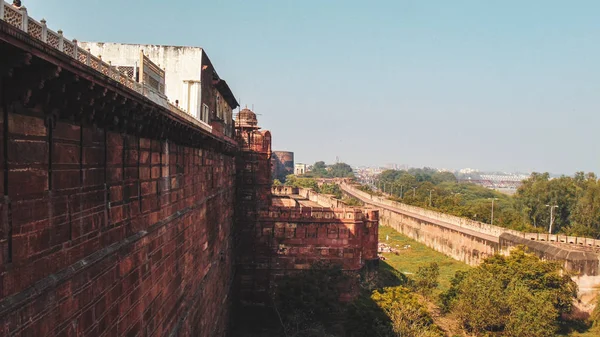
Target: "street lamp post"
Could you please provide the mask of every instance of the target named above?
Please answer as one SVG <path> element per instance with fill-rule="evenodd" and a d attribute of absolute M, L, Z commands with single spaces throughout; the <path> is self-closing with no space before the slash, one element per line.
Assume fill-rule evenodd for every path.
<path fill-rule="evenodd" d="M 553 210 L 559 206 L 557 205 L 548 205 L 547 203 L 546 207 L 550 207 L 550 221 L 549 230 L 549 234 L 552 234 L 552 229 L 554 218 Z"/>
<path fill-rule="evenodd" d="M 492 200 L 491 215 L 491 225 L 493 225 L 494 215 L 494 201 L 499 199 L 497 198 L 489 198 Z"/>
<path fill-rule="evenodd" d="M 429 189 L 429 205 L 431 208 L 432 204 L 432 193 L 433 189 Z"/>

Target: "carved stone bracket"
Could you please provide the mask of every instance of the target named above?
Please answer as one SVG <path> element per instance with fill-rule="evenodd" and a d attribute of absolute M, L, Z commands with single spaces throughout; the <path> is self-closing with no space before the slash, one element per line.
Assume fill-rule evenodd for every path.
<path fill-rule="evenodd" d="M 84 69 L 77 63 L 67 62 L 59 57 L 53 61 L 54 54 L 50 53 L 41 54 L 36 45 L 32 45 L 26 50 L 6 42 L 0 42 L 0 53 L 2 60 L 0 64 L 0 75 L 2 79 L 4 104 L 25 109 L 44 118 L 47 127 L 54 127 L 58 120 L 67 120 L 77 123 L 87 124 L 112 130 L 161 140 L 170 139 L 179 143 L 212 148 L 222 147 L 222 141 L 211 136 L 209 131 L 193 126 L 193 122 L 169 108 L 161 106 L 121 85 L 115 85 L 114 81 L 105 77 L 97 76 Z"/>

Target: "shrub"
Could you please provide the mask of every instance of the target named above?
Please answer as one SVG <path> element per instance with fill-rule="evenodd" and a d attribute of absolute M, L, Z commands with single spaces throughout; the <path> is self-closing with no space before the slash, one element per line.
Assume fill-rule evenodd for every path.
<path fill-rule="evenodd" d="M 438 281 L 440 272 L 439 271 L 439 265 L 435 262 L 433 262 L 428 265 L 424 267 L 419 267 L 417 272 L 415 276 L 415 283 L 416 289 L 424 295 L 430 295 L 434 289 L 438 287 L 439 282 Z"/>
<path fill-rule="evenodd" d="M 382 292 L 375 291 L 372 296 L 373 301 L 383 310 L 390 319 L 394 333 L 398 336 L 433 337 L 443 336 L 442 331 L 435 325 L 431 316 L 423 304 L 421 304 L 418 297 L 407 288 L 401 286 L 397 287 L 392 287 L 384 288 Z"/>
<path fill-rule="evenodd" d="M 466 329 L 478 334 L 486 332 L 501 332 L 505 336 L 550 336 L 555 334 L 558 322 L 561 314 L 570 312 L 573 300 L 576 296 L 577 290 L 576 284 L 569 277 L 563 273 L 559 265 L 551 262 L 542 261 L 534 255 L 526 253 L 522 247 L 512 251 L 509 257 L 496 255 L 485 260 L 481 265 L 466 272 L 456 274 L 450 289 L 441 295 L 442 309 L 455 312 Z"/>

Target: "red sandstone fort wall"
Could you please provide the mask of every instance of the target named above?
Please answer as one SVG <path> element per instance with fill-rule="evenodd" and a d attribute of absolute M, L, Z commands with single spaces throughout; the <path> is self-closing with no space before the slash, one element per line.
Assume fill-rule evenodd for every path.
<path fill-rule="evenodd" d="M 377 217 L 371 213 L 371 220 L 361 210 L 347 209 L 310 208 L 294 209 L 283 207 L 272 207 L 259 213 L 259 241 L 273 248 L 271 267 L 273 273 L 296 269 L 307 269 L 315 262 L 324 260 L 328 262 L 342 265 L 345 270 L 360 270 L 364 264 L 365 260 L 376 258 L 377 234 Z"/>
<path fill-rule="evenodd" d="M 0 335 L 5 336 L 106 336 L 163 335 L 171 333 L 181 336 L 223 335 L 227 323 L 229 294 L 232 276 L 231 244 L 234 159 L 209 149 L 193 148 L 167 141 L 152 140 L 60 120 L 54 127 L 31 110 L 7 113 L 0 105 L 0 190 L 5 192 L 0 204 Z"/>
<path fill-rule="evenodd" d="M 241 280 L 240 288 L 242 302 L 266 302 L 267 291 L 284 275 L 301 271 L 310 268 L 315 262 L 323 262 L 341 265 L 345 271 L 354 272 L 361 270 L 364 266 L 377 260 L 377 251 L 379 214 L 377 210 L 349 207 L 332 196 L 322 195 L 308 189 L 300 189 L 287 186 L 274 186 L 272 190 L 274 195 L 299 195 L 314 201 L 321 201 L 325 207 L 271 207 L 259 209 L 256 221 L 249 221 L 245 224 L 254 228 L 247 233 L 253 235 L 252 244 L 245 247 L 240 253 L 241 264 L 237 274 Z M 351 291 L 344 297 L 349 298 L 353 296 Z"/>

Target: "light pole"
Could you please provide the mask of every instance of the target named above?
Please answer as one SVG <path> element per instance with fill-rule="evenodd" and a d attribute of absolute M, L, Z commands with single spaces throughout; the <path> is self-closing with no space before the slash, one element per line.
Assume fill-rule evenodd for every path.
<path fill-rule="evenodd" d="M 552 234 L 552 229 L 554 218 L 553 209 L 558 207 L 558 205 L 548 205 L 547 203 L 546 207 L 550 207 L 550 219 L 549 234 Z"/>
<path fill-rule="evenodd" d="M 433 189 L 429 189 L 429 205 L 431 208 L 432 204 L 432 193 Z"/>
<path fill-rule="evenodd" d="M 413 189 L 413 198 L 417 197 L 416 196 L 416 187 L 412 187 Z"/>
<path fill-rule="evenodd" d="M 494 201 L 499 199 L 497 198 L 489 198 L 492 200 L 491 215 L 491 225 L 493 225 L 494 215 Z"/>

